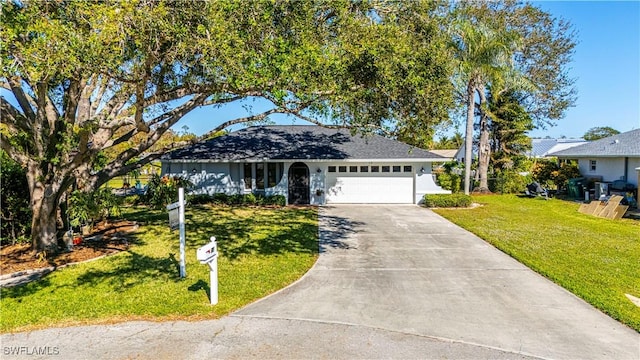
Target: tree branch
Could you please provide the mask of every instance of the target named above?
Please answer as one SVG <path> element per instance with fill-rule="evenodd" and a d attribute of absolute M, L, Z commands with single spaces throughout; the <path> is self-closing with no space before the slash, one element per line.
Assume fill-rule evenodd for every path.
<path fill-rule="evenodd" d="M 35 120 L 36 116 L 35 112 L 31 106 L 32 101 L 30 101 L 30 97 L 26 94 L 22 88 L 21 79 L 14 77 L 10 77 L 12 78 L 7 78 L 10 88 L 22 110 L 23 114 L 30 120 Z"/>

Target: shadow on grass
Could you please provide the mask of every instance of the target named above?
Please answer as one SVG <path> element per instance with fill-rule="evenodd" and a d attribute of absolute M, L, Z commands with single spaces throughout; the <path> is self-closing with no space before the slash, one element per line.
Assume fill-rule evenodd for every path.
<path fill-rule="evenodd" d="M 210 291 L 210 285 L 206 282 L 203 280 L 199 280 L 187 288 L 189 289 L 188 290 L 193 292 L 204 291 L 210 303 L 211 300 Z"/>
<path fill-rule="evenodd" d="M 209 236 L 217 236 L 219 253 L 232 261 L 244 255 L 273 255 L 289 253 L 302 254 L 317 254 L 319 250 L 318 241 L 317 212 L 316 208 L 297 208 L 255 209 L 239 207 L 228 207 L 194 206 L 186 210 L 186 254 L 194 253 L 197 248 L 209 242 Z M 179 264 L 174 253 L 166 252 L 166 256 L 152 256 L 144 253 L 137 245 L 151 246 L 167 246 L 162 242 L 153 245 L 153 239 L 166 237 L 168 229 L 168 216 L 166 212 L 139 208 L 128 210 L 124 215 L 126 219 L 136 221 L 142 225 L 139 231 L 127 238 L 133 246 L 118 256 L 110 258 L 108 264 L 90 268 L 79 275 L 76 282 L 78 286 L 89 285 L 108 284 L 116 293 L 156 279 L 175 282 L 182 281 L 179 277 Z M 46 278 L 13 288 L 2 289 L 2 296 L 19 298 L 65 285 L 58 285 Z M 194 291 L 205 289 L 204 285 L 198 282 L 190 287 Z M 172 235 L 178 242 L 178 231 L 173 231 Z"/>
<path fill-rule="evenodd" d="M 315 208 L 302 209 L 282 208 L 269 211 L 260 211 L 238 207 L 218 208 L 204 207 L 205 213 L 211 217 L 194 216 L 193 212 L 186 215 L 187 239 L 187 245 L 193 247 L 201 246 L 209 242 L 210 236 L 215 236 L 218 244 L 218 251 L 226 258 L 234 260 L 244 255 L 254 254 L 259 255 L 273 255 L 289 253 L 305 253 L 312 254 L 318 252 L 318 230 L 316 216 L 317 212 Z M 249 216 L 245 214 L 241 216 L 231 216 L 227 213 L 223 216 L 220 212 L 244 212 L 246 211 L 256 211 Z"/>
<path fill-rule="evenodd" d="M 3 288 L 0 290 L 3 298 L 19 298 L 31 295 L 43 290 L 51 286 L 51 282 L 48 278 L 44 277 L 36 281 L 25 284 L 19 285 L 12 287 Z M 18 300 L 19 303 L 23 300 Z"/>
<path fill-rule="evenodd" d="M 106 283 L 112 286 L 113 290 L 118 292 L 143 283 L 151 279 L 155 279 L 162 278 L 167 281 L 180 281 L 179 274 L 179 265 L 175 258 L 175 254 L 170 254 L 165 258 L 155 258 L 132 251 L 128 251 L 128 256 L 117 259 L 122 263 L 112 266 L 110 270 L 96 270 L 92 269 L 88 270 L 77 278 L 78 285 L 96 285 Z"/>

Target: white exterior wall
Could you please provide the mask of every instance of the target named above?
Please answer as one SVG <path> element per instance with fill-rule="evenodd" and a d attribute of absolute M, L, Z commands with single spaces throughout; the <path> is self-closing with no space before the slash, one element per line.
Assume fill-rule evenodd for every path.
<path fill-rule="evenodd" d="M 451 191 L 443 189 L 438 185 L 435 182 L 434 176 L 432 172 L 432 163 L 423 163 L 418 165 L 421 167 L 416 166 L 415 195 L 415 203 L 418 204 L 422 203 L 424 195 L 429 194 L 451 194 Z M 424 172 L 420 171 L 424 168 Z"/>
<path fill-rule="evenodd" d="M 439 187 L 433 180 L 431 162 L 360 162 L 338 161 L 327 162 L 317 161 L 289 161 L 283 162 L 283 173 L 278 184 L 274 187 L 264 189 L 264 195 L 283 195 L 288 198 L 288 174 L 290 166 L 297 162 L 304 163 L 309 169 L 309 177 L 310 205 L 322 205 L 333 200 L 337 202 L 347 202 L 351 201 L 361 203 L 370 202 L 395 203 L 421 203 L 424 194 L 451 193 Z M 245 189 L 243 163 L 178 162 L 162 162 L 162 175 L 183 176 L 195 184 L 192 194 L 206 194 L 225 193 L 229 195 L 251 193 L 252 189 Z M 328 173 L 329 166 L 347 166 L 347 172 Z M 340 184 L 335 184 L 339 179 L 347 192 L 340 195 Z M 371 173 L 371 166 L 380 166 L 380 172 Z M 358 172 L 353 173 L 348 171 L 350 166 L 358 166 Z M 361 166 L 369 166 L 369 172 L 364 173 L 359 171 Z M 401 172 L 392 172 L 393 166 L 401 166 Z M 383 166 L 390 166 L 390 172 L 381 172 Z M 404 166 L 412 166 L 412 172 L 404 172 Z"/>
<path fill-rule="evenodd" d="M 625 162 L 624 158 L 595 158 L 580 158 L 578 161 L 579 169 L 582 175 L 586 177 L 597 176 L 601 176 L 603 181 L 610 182 L 623 179 L 625 175 Z M 638 180 L 636 176 L 634 176 L 634 170 L 636 167 L 640 167 L 640 158 L 629 158 L 627 168 L 626 181 L 633 184 L 638 188 Z M 596 171 L 591 170 L 591 160 L 596 160 Z"/>

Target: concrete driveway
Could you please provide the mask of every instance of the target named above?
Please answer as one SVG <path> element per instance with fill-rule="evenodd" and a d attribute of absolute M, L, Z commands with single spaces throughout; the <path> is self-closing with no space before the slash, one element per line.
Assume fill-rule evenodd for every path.
<path fill-rule="evenodd" d="M 237 316 L 247 316 L 344 324 L 381 329 L 492 349 L 544 358 L 567 359 L 640 359 L 640 335 L 610 318 L 465 230 L 456 226 L 429 210 L 415 206 L 377 206 L 336 206 L 321 208 L 320 231 L 322 253 L 317 264 L 300 282 L 273 296 L 264 299 L 238 312 Z"/>
<path fill-rule="evenodd" d="M 518 359 L 542 358 L 559 359 L 640 359 L 640 335 L 608 317 L 474 236 L 428 210 L 415 206 L 366 206 L 345 205 L 320 208 L 321 255 L 315 266 L 295 284 L 219 320 L 196 322 L 134 322 L 112 325 L 53 329 L 2 336 L 3 358 L 33 358 L 33 346 L 44 348 L 66 359 L 102 358 L 117 359 L 131 358 L 148 359 L 274 358 L 319 359 L 389 358 Z M 18 357 L 6 352 L 22 347 L 26 347 Z"/>

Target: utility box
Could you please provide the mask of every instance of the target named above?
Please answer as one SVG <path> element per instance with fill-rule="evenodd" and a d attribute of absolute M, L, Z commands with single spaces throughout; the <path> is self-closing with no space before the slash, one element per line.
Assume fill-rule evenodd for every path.
<path fill-rule="evenodd" d="M 595 182 L 595 200 L 605 200 L 605 197 L 609 195 L 609 183 L 599 182 Z"/>

